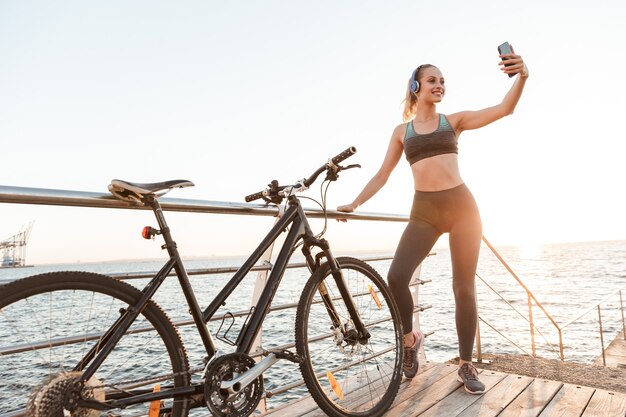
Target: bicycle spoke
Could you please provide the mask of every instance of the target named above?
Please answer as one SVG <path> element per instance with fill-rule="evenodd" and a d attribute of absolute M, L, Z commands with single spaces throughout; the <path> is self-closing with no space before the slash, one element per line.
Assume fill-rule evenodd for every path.
<path fill-rule="evenodd" d="M 0 353 L 23 347 L 10 355 L 3 355 L 0 364 L 0 380 L 12 382 L 0 386 L 0 415 L 25 409 L 33 393 L 37 393 L 38 401 L 51 401 L 62 406 L 64 395 L 48 400 L 47 390 L 63 390 L 55 385 L 62 383 L 68 386 L 81 373 L 71 372 L 90 350 L 96 346 L 100 348 L 103 342 L 102 336 L 119 317 L 120 312 L 137 299 L 139 291 L 129 285 L 97 274 L 81 273 L 51 273 L 25 279 L 9 284 L 20 297 L 0 296 Z M 151 388 L 155 379 L 165 381 L 168 385 L 185 386 L 189 384 L 190 378 L 180 338 L 160 309 L 150 303 L 110 353 L 88 382 L 89 389 L 105 398 L 115 391 L 112 387 L 128 390 L 130 386 Z M 188 399 L 165 399 L 165 406 L 175 409 L 175 416 L 181 417 L 187 413 Z M 129 416 L 131 407 L 114 415 Z M 11 372 L 20 375 L 19 381 L 7 377 Z M 136 328 L 155 328 L 146 332 L 132 332 Z M 146 404 L 140 404 L 131 408 L 147 410 Z"/>
<path fill-rule="evenodd" d="M 357 329 L 328 266 L 320 268 L 307 283 L 300 301 L 297 315 L 296 338 L 298 351 L 305 359 L 301 369 L 310 392 L 320 407 L 330 416 L 379 416 L 385 411 L 395 396 L 400 382 L 401 336 L 398 313 L 391 301 L 390 294 L 383 280 L 373 269 L 362 262 L 351 258 L 338 258 L 339 263 L 347 290 L 351 294 L 360 319 L 371 336 L 367 341 L 358 341 Z M 334 327 L 331 322 L 327 304 L 323 303 L 318 288 L 323 288 L 324 296 L 329 298 L 335 315 L 340 321 L 342 327 Z"/>

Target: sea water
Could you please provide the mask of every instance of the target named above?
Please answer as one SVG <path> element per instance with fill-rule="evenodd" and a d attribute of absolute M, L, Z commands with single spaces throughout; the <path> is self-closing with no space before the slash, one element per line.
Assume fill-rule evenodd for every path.
<path fill-rule="evenodd" d="M 626 241 L 610 241 L 495 248 L 543 308 L 533 301 L 532 310 L 536 355 L 558 360 L 560 353 L 558 328 L 561 328 L 564 360 L 591 363 L 602 354 L 597 304 L 602 301 L 600 310 L 605 347 L 623 327 L 619 288 L 626 290 Z M 476 280 L 480 333 L 480 348 L 483 353 L 514 354 L 532 353 L 528 294 L 487 246 L 482 246 Z M 430 361 L 440 362 L 454 358 L 458 353 L 449 248 L 439 248 L 423 262 L 420 278 L 429 282 L 418 287 L 420 305 L 429 307 L 419 315 L 420 328 L 428 335 L 425 344 L 425 354 Z M 86 264 L 41 265 L 30 268 L 0 269 L 0 282 L 51 271 L 81 270 L 107 274 L 114 274 L 158 271 L 166 260 L 137 260 Z M 295 309 L 271 313 L 266 320 L 263 332 L 263 347 L 267 349 L 293 342 Z M 188 311 L 176 277 L 168 279 L 154 298 L 174 321 L 189 319 Z M 310 274 L 306 268 L 287 269 L 273 304 L 297 303 L 302 289 Z M 201 306 L 205 308 L 233 274 L 211 274 L 191 277 L 193 287 Z M 257 273 L 250 273 L 217 314 L 249 309 Z M 301 378 L 297 366 L 284 361 L 265 373 L 265 387 L 269 390 Z M 202 363 L 203 353 L 202 346 L 193 325 L 180 329 L 192 366 Z M 218 267 L 237 267 L 246 259 L 233 257 L 220 259 L 195 259 L 184 262 L 188 270 Z M 267 405 L 272 407 L 301 395 L 305 389 L 299 388 L 271 399 Z M 384 278 L 387 273 L 391 260 L 370 262 Z M 246 318 L 237 318 L 227 338 L 234 339 Z M 148 279 L 133 279 L 128 282 L 140 288 L 147 283 Z M 233 351 L 228 343 L 218 342 L 218 346 L 223 352 Z M 222 323 L 218 321 L 209 324 L 211 332 L 216 332 Z M 231 323 L 227 321 L 222 328 L 222 334 Z M 365 254 L 352 254 L 359 258 Z"/>

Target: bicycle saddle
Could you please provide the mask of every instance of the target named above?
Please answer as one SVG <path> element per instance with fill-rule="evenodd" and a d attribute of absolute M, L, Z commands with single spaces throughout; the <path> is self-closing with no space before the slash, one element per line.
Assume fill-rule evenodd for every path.
<path fill-rule="evenodd" d="M 149 197 L 158 197 L 165 194 L 174 188 L 181 188 L 194 186 L 193 182 L 186 180 L 173 180 L 155 183 L 134 183 L 126 181 L 114 179 L 111 182 L 108 187 L 113 196 L 121 200 L 144 204 Z"/>

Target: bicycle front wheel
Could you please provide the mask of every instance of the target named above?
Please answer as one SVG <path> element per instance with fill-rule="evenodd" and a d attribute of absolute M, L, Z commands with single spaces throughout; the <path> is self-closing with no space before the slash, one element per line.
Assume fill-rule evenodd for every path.
<path fill-rule="evenodd" d="M 68 416 L 66 395 L 83 368 L 78 364 L 91 348 L 101 343 L 102 336 L 129 306 L 139 299 L 141 292 L 129 284 L 98 274 L 83 272 L 59 272 L 39 275 L 0 285 L 0 399 L 0 416 L 38 416 L 57 417 Z M 87 383 L 82 396 L 108 402 L 114 399 L 152 391 L 158 383 L 162 391 L 169 387 L 185 387 L 190 383 L 186 353 L 179 335 L 167 316 L 156 304 L 150 301 L 126 333 Z M 189 400 L 184 398 L 164 400 L 162 411 L 172 417 L 184 417 L 188 415 Z M 115 412 L 115 416 L 147 415 L 150 403 L 142 403 Z M 79 409 L 70 415 L 88 416 L 111 415 L 104 411 Z"/>
<path fill-rule="evenodd" d="M 355 304 L 360 318 L 371 335 L 367 341 L 357 341 L 355 327 L 328 264 L 324 264 L 314 273 L 305 286 L 297 309 L 295 338 L 297 350 L 304 360 L 300 366 L 303 377 L 311 395 L 323 411 L 330 416 L 338 417 L 355 416 L 381 417 L 395 399 L 401 381 L 402 345 L 402 332 L 398 311 L 385 282 L 373 268 L 361 260 L 342 256 L 337 259 L 344 281 Z"/>

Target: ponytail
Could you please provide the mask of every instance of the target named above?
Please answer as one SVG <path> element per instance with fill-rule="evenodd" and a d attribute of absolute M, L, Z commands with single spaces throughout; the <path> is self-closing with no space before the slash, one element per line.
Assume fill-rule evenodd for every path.
<path fill-rule="evenodd" d="M 403 101 L 404 105 L 403 114 L 402 112 L 403 121 L 407 122 L 411 120 L 415 117 L 417 105 L 417 98 L 416 94 L 410 91 L 410 86 L 411 80 L 409 80 L 407 86 L 406 95 Z"/>

